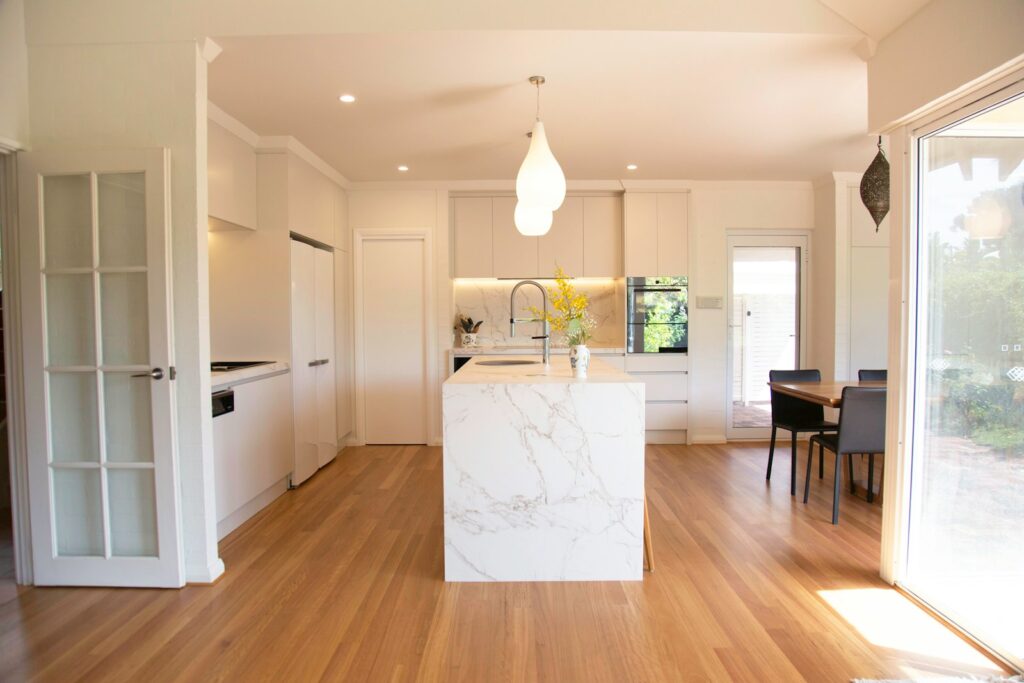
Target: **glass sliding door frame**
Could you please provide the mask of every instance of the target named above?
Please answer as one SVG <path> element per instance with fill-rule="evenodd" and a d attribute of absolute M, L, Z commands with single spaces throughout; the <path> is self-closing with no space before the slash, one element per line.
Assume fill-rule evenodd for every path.
<path fill-rule="evenodd" d="M 962 616 L 940 609 L 906 585 L 911 512 L 911 483 L 914 476 L 915 435 L 924 434 L 924 411 L 916 408 L 924 403 L 926 386 L 920 365 L 928 362 L 921 349 L 922 340 L 917 331 L 928 322 L 919 302 L 921 266 L 919 259 L 922 237 L 920 184 L 922 180 L 921 141 L 1024 94 L 1024 69 L 1018 69 L 953 100 L 919 119 L 890 132 L 890 156 L 894 171 L 891 177 L 892 216 L 894 227 L 892 243 L 891 270 L 895 275 L 890 282 L 890 330 L 899 330 L 900 334 L 891 334 L 889 344 L 890 378 L 899 378 L 898 385 L 890 380 L 885 487 L 887 494 L 883 509 L 880 573 L 883 579 L 897 586 L 998 659 L 1021 671 L 1024 662 L 1006 653 L 993 651 L 989 644 L 996 641 L 975 627 L 969 628 Z"/>

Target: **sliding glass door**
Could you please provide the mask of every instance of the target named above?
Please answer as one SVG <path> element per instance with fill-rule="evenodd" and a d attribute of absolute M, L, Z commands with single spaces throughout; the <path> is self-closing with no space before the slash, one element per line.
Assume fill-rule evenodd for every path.
<path fill-rule="evenodd" d="M 913 369 L 913 415 L 910 480 L 910 509 L 905 568 L 901 584 L 967 632 L 1011 661 L 1024 662 L 1024 359 L 1024 100 L 1022 96 L 917 140 L 917 339 Z"/>

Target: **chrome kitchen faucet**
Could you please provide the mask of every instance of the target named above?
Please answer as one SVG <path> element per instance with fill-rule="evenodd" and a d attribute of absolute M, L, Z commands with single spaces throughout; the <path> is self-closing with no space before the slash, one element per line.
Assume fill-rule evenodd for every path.
<path fill-rule="evenodd" d="M 524 280 L 519 282 L 513 287 L 510 297 L 510 333 L 513 338 L 515 335 L 515 327 L 516 323 L 537 322 L 543 323 L 543 335 L 531 337 L 535 340 L 539 339 L 543 340 L 543 361 L 545 366 L 550 365 L 550 328 L 548 320 L 548 301 L 547 292 L 545 288 L 537 282 L 532 280 Z M 543 318 L 528 318 L 516 319 L 514 302 L 516 294 L 520 287 L 527 284 L 536 286 L 541 292 L 543 300 Z"/>

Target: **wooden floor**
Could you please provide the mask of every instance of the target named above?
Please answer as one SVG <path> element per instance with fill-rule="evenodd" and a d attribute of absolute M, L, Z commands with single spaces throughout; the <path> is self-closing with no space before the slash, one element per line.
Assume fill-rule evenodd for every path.
<path fill-rule="evenodd" d="M 444 584 L 440 448 L 368 447 L 347 450 L 299 490 L 287 494 L 221 543 L 227 573 L 217 584 L 180 590 L 26 589 L 0 606 L 0 680 L 135 681 L 193 680 L 482 681 L 525 680 L 562 681 L 847 681 L 854 677 L 906 677 L 909 672 L 993 672 L 954 656 L 957 646 L 979 656 L 949 631 L 938 629 L 951 643 L 930 654 L 888 643 L 848 621 L 824 596 L 866 588 L 903 602 L 877 578 L 880 508 L 844 493 L 840 527 L 830 525 L 831 479 L 812 481 L 812 503 L 804 506 L 788 496 L 788 453 L 782 453 L 773 483 L 764 485 L 765 445 L 648 447 L 648 490 L 657 569 L 641 583 Z"/>

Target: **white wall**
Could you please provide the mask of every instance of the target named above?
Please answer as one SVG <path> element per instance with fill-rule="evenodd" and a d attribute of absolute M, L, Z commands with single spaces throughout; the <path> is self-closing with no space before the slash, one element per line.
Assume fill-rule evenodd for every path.
<path fill-rule="evenodd" d="M 1012 60 L 1021 60 L 1024 52 L 1024 2 L 1018 0 L 934 0 L 880 42 L 868 65 L 869 131 L 885 130 Z"/>
<path fill-rule="evenodd" d="M 28 82 L 28 54 L 26 45 L 23 0 L 0 0 L 0 146 L 19 148 L 27 147 L 29 140 Z"/>
<path fill-rule="evenodd" d="M 452 283 L 450 275 L 449 223 L 448 214 L 448 191 L 443 189 L 353 189 L 348 192 L 349 225 L 353 232 L 416 228 L 430 230 L 434 254 L 434 289 L 436 342 L 433 363 L 428 389 L 436 399 L 433 403 L 433 414 L 428 415 L 428 439 L 431 444 L 441 444 L 440 387 L 447 374 L 448 352 L 452 345 Z M 356 432 L 361 434 L 361 427 L 356 424 Z"/>
<path fill-rule="evenodd" d="M 813 251 L 814 262 L 809 283 L 813 294 L 808 309 L 809 337 L 807 349 L 807 366 L 821 370 L 823 380 L 828 381 L 835 379 L 836 323 L 836 232 L 837 214 L 835 178 L 830 174 L 814 183 L 814 217 L 815 227 Z"/>
<path fill-rule="evenodd" d="M 217 556 L 210 401 L 207 244 L 206 115 L 206 65 L 194 41 L 157 44 L 106 45 L 41 45 L 29 47 L 29 95 L 33 149 L 91 146 L 117 148 L 165 147 L 171 150 L 171 228 L 173 275 L 174 354 L 178 373 L 176 383 L 179 456 L 186 579 L 190 581 L 210 581 L 224 570 Z"/>
<path fill-rule="evenodd" d="M 691 190 L 690 239 L 690 297 L 693 302 L 700 296 L 726 297 L 728 272 L 726 238 L 729 230 L 753 231 L 768 230 L 810 231 L 814 228 L 814 194 L 811 182 L 687 182 Z M 690 336 L 689 438 L 693 443 L 725 441 L 728 378 L 727 357 L 727 309 L 699 309 L 695 305 L 690 308 Z M 811 237 L 811 267 L 814 268 L 814 241 Z"/>

